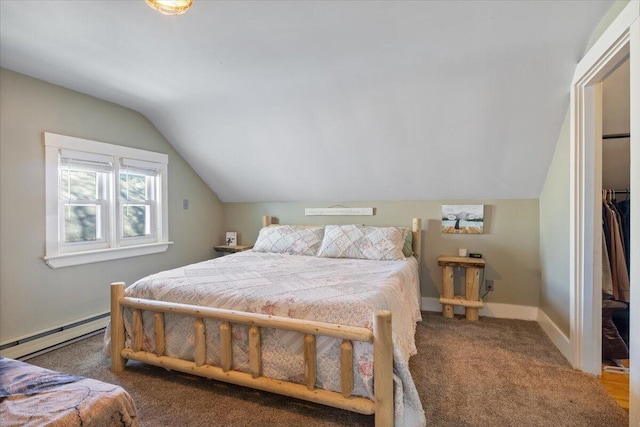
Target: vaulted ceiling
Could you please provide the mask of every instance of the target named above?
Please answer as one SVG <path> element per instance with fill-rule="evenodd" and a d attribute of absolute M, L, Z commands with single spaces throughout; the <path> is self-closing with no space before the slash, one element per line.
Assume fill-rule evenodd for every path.
<path fill-rule="evenodd" d="M 535 198 L 539 197 L 569 103 L 569 88 L 573 72 L 596 25 L 613 1 L 194 1 L 194 7 L 184 16 L 168 17 L 153 11 L 142 1 L 1 1 L 0 6 L 0 66 L 128 107 L 145 114 L 224 202 Z"/>

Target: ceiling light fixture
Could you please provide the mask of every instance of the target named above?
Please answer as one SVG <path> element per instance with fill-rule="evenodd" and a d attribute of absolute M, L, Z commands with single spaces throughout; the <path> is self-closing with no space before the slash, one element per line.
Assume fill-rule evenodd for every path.
<path fill-rule="evenodd" d="M 162 14 L 171 16 L 176 15 L 181 15 L 187 12 L 192 5 L 194 0 L 146 0 L 146 3 L 151 7 Z"/>

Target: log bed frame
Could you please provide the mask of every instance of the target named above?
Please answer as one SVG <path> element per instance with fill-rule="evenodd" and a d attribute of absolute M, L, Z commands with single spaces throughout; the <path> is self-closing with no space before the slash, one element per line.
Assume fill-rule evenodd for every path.
<path fill-rule="evenodd" d="M 392 426 L 394 422 L 393 368 L 392 324 L 391 313 L 383 309 L 373 313 L 373 331 L 365 328 L 230 310 L 128 297 L 124 296 L 125 282 L 111 283 L 111 369 L 114 373 L 123 371 L 127 360 L 135 360 L 164 368 L 296 398 L 368 415 L 375 414 L 375 426 Z M 261 362 L 261 328 L 272 328 L 294 331 L 304 334 L 304 385 L 266 377 L 262 375 Z M 164 312 L 194 317 L 195 344 L 192 362 L 164 355 L 165 336 L 164 329 Z M 316 388 L 316 336 L 324 336 L 342 339 L 340 350 L 341 393 Z M 353 387 L 353 349 L 351 341 L 371 342 L 374 347 L 374 400 L 351 395 Z M 232 324 L 249 325 L 249 373 L 232 370 Z M 220 320 L 221 366 L 206 365 L 204 319 Z M 154 312 L 154 336 L 156 344 L 155 352 L 142 351 L 143 333 L 142 314 L 144 310 Z M 414 218 L 412 224 L 414 257 L 421 261 L 421 219 Z M 133 326 L 131 348 L 125 347 L 125 335 L 123 311 L 125 307 L 132 308 Z M 263 217 L 263 226 L 270 226 L 270 217 Z"/>

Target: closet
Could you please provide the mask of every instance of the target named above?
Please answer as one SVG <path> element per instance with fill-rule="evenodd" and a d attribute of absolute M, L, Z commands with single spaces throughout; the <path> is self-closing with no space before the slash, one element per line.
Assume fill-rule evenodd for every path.
<path fill-rule="evenodd" d="M 602 220 L 603 224 L 602 239 L 602 311 L 603 369 L 624 374 L 629 372 L 629 339 L 630 287 L 629 272 L 631 260 L 629 255 L 630 215 L 632 193 L 630 189 L 630 116 L 629 60 L 623 63 L 603 81 L 602 198 Z"/>

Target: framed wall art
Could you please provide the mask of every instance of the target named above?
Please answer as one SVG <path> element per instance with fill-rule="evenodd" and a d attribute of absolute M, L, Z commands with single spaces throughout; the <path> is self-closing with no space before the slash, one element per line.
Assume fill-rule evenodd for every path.
<path fill-rule="evenodd" d="M 482 234 L 484 226 L 484 205 L 442 205 L 442 233 L 461 234 Z"/>
<path fill-rule="evenodd" d="M 237 244 L 237 233 L 235 232 L 226 232 L 226 236 L 225 243 L 227 246 L 236 246 Z"/>

